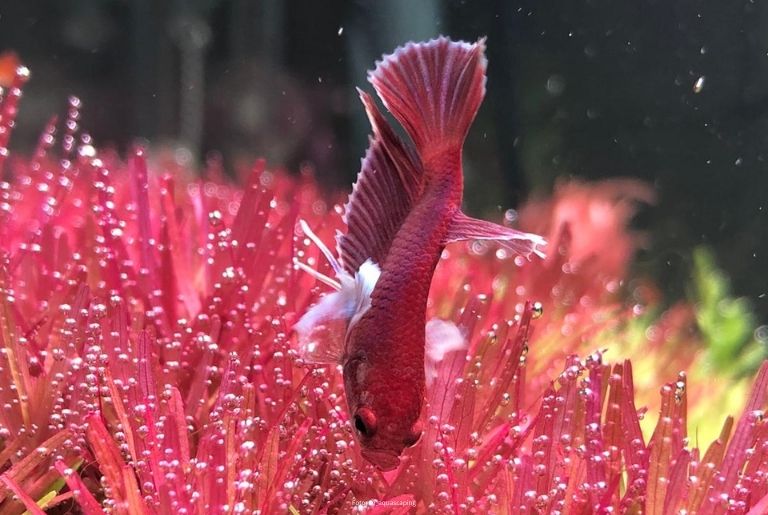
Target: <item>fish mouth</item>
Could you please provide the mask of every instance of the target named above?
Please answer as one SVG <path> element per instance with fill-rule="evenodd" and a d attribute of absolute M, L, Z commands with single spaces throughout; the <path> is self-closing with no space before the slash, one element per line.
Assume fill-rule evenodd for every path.
<path fill-rule="evenodd" d="M 393 451 L 378 449 L 362 449 L 361 453 L 363 457 L 383 471 L 390 471 L 396 469 L 400 464 L 400 457 Z"/>

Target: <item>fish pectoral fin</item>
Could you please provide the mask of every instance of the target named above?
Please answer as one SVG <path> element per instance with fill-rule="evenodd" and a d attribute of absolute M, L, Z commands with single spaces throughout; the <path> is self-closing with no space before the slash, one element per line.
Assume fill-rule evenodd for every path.
<path fill-rule="evenodd" d="M 327 294 L 321 298 L 320 302 L 310 308 L 293 327 L 297 335 L 297 350 L 304 361 L 310 364 L 335 364 L 340 363 L 344 350 L 345 339 L 348 323 L 354 312 L 354 298 L 350 296 L 349 291 L 343 287 L 340 291 Z"/>
<path fill-rule="evenodd" d="M 450 224 L 446 235 L 443 241 L 444 245 L 455 242 L 470 240 L 495 240 L 518 254 L 528 257 L 533 253 L 540 257 L 545 257 L 542 247 L 546 246 L 546 240 L 539 235 L 523 232 L 491 222 L 466 216 L 462 211 L 457 211 Z"/>
<path fill-rule="evenodd" d="M 442 320 L 438 318 L 432 318 L 427 323 L 425 328 L 424 351 L 424 372 L 427 382 L 427 386 L 431 385 L 437 377 L 437 371 L 440 364 L 448 353 L 466 349 L 468 344 L 467 340 L 456 325 L 449 320 Z"/>

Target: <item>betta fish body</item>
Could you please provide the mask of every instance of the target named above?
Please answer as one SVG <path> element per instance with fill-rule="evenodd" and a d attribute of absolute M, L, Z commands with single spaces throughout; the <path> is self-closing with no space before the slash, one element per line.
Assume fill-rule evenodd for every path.
<path fill-rule="evenodd" d="M 463 142 L 485 93 L 484 40 L 471 44 L 440 38 L 424 43 L 409 43 L 380 60 L 368 78 L 381 100 L 405 130 L 414 145 L 402 142 L 366 92 L 359 91 L 374 133 L 344 213 L 348 231 L 336 238 L 340 260 L 336 259 L 302 220 L 302 230 L 320 247 L 335 271 L 336 279 L 323 276 L 302 263 L 296 264 L 338 291 L 326 295 L 295 324 L 300 352 L 308 363 L 342 363 L 347 404 L 363 457 L 385 471 L 397 467 L 402 450 L 417 443 L 422 431 L 421 415 L 425 394 L 425 353 L 428 366 L 448 350 L 463 344 L 459 331 L 450 322 L 426 321 L 426 304 L 432 276 L 444 247 L 451 242 L 476 239 L 497 239 L 521 255 L 539 254 L 544 239 L 462 214 L 463 175 L 461 161 Z"/>

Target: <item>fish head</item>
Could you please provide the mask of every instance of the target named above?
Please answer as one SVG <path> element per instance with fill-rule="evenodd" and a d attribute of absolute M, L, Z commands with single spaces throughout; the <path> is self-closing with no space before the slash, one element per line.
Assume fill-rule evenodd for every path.
<path fill-rule="evenodd" d="M 386 471 L 396 469 L 400 464 L 400 457 L 404 450 L 417 444 L 423 433 L 421 421 L 417 421 L 413 424 L 405 424 L 386 422 L 386 415 L 382 421 L 376 415 L 374 409 L 368 406 L 361 406 L 355 411 L 352 422 L 356 436 L 362 448 L 361 453 L 364 458 L 382 470 Z"/>
<path fill-rule="evenodd" d="M 398 388 L 389 389 L 388 374 L 368 370 L 369 365 L 363 358 L 347 362 L 344 367 L 345 388 L 353 431 L 361 447 L 361 454 L 368 461 L 385 471 L 397 468 L 400 463 L 400 457 L 404 450 L 417 444 L 423 432 L 423 423 L 420 418 L 423 401 L 423 391 L 417 388 L 407 388 L 402 390 Z"/>

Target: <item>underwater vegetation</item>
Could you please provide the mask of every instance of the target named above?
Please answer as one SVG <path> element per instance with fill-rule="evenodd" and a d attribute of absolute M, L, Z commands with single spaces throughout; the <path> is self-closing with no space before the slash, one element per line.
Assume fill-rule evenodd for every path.
<path fill-rule="evenodd" d="M 363 459 L 346 410 L 340 367 L 307 365 L 296 351 L 292 326 L 329 288 L 294 265 L 294 256 L 328 276 L 333 271 L 296 223 L 302 218 L 325 243 L 341 229 L 344 194 L 328 198 L 308 171 L 294 177 L 259 162 L 231 180 L 216 161 L 209 162 L 201 178 L 171 157 L 135 147 L 124 159 L 112 151 L 99 149 L 79 127 L 80 100 L 72 98 L 62 123 L 51 120 L 31 157 L 12 156 L 7 149 L 27 72 L 20 67 L 0 107 L 0 513 L 440 513 L 640 513 L 759 514 L 768 512 L 768 371 L 741 320 L 746 308 L 728 296 L 727 285 L 702 254 L 690 301 L 667 307 L 654 283 L 629 276 L 631 259 L 642 238 L 627 228 L 638 203 L 653 201 L 651 189 L 623 179 L 598 183 L 562 182 L 551 195 L 505 213 L 503 223 L 548 237 L 548 257 L 529 261 L 492 242 L 475 241 L 448 246 L 440 258 L 429 295 L 427 314 L 455 322 L 469 346 L 446 353 L 427 392 L 424 434 L 396 469 L 384 473 Z M 746 348 L 748 356 L 732 371 L 726 364 Z"/>

